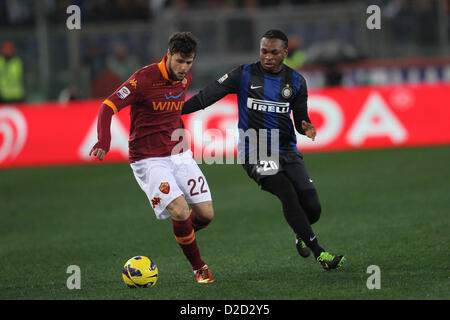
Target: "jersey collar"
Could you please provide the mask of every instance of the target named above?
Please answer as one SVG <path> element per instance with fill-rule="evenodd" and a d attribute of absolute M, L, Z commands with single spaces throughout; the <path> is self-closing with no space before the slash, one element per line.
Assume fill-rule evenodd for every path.
<path fill-rule="evenodd" d="M 259 68 L 263 73 L 263 74 L 267 75 L 271 77 L 278 77 L 282 74 L 285 69 L 286 65 L 283 63 L 281 70 L 277 73 L 273 73 L 268 71 L 264 69 L 260 61 L 258 61 Z"/>
<path fill-rule="evenodd" d="M 182 81 L 175 81 L 171 80 L 168 74 L 167 68 L 166 67 L 167 55 L 165 55 L 162 60 L 158 63 L 158 67 L 164 79 L 165 79 L 171 83 L 172 85 L 180 83 Z"/>

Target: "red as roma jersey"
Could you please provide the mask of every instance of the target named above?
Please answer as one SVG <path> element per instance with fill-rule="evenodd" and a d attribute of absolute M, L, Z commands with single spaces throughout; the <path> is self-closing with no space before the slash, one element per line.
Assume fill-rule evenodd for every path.
<path fill-rule="evenodd" d="M 176 145 L 175 154 L 188 149 L 184 135 L 175 141 L 170 140 L 175 129 L 185 129 L 181 117 L 181 110 L 185 100 L 186 91 L 192 80 L 190 71 L 182 81 L 170 81 L 166 68 L 167 55 L 161 62 L 152 64 L 137 71 L 111 95 L 103 103 L 114 109 L 114 114 L 130 104 L 130 116 L 131 120 L 129 142 L 129 161 L 133 162 L 150 157 L 163 157 L 170 156 Z M 180 148 L 180 143 L 184 143 L 183 148 Z"/>

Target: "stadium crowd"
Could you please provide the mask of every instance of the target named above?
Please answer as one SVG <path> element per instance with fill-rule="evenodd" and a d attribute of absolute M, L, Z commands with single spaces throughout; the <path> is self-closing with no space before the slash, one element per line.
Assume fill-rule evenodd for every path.
<path fill-rule="evenodd" d="M 64 24 L 67 18 L 67 7 L 73 4 L 81 7 L 82 23 L 93 23 L 100 26 L 105 23 L 130 21 L 147 23 L 151 25 L 164 9 L 172 9 L 181 13 L 187 9 L 241 9 L 253 10 L 309 5 L 317 5 L 319 9 L 321 4 L 351 3 L 357 0 L 146 0 L 43 0 L 39 2 L 32 0 L 0 0 L 0 27 L 26 29 L 32 30 L 36 25 L 36 11 L 34 5 L 40 3 L 50 27 Z M 138 66 L 154 62 L 160 57 L 154 57 L 150 45 L 155 36 L 149 28 L 141 27 L 139 32 L 117 29 L 113 32 L 95 33 L 83 33 L 80 38 L 80 61 L 83 68 L 89 74 L 84 78 L 91 82 L 91 97 L 102 96 L 111 89 L 105 83 L 115 86 L 123 81 Z M 441 9 L 438 4 L 444 3 L 444 14 L 449 14 L 450 0 L 435 1 L 427 0 L 360 0 L 368 4 L 376 4 L 381 7 L 383 19 L 383 32 L 387 30 L 391 45 L 389 57 L 401 58 L 414 52 L 428 56 L 436 55 L 436 48 L 442 47 L 442 39 L 437 16 Z M 336 62 L 349 61 L 365 58 L 357 41 L 355 22 L 351 20 L 342 21 L 337 24 L 325 20 L 314 22 L 299 21 L 287 31 L 292 45 L 287 63 L 298 70 L 311 63 L 325 65 L 330 70 L 326 85 L 339 84 L 342 77 L 334 71 Z M 252 38 L 258 30 L 252 17 L 241 17 L 224 24 L 226 30 L 226 50 L 229 55 L 247 53 L 253 50 Z M 16 60 L 20 58 L 23 62 L 23 76 L 19 78 L 26 82 L 25 87 L 31 87 L 30 81 L 35 81 L 37 72 L 36 57 L 39 53 L 37 40 L 26 37 L 11 37 L 12 32 L 0 33 L 0 45 L 9 42 L 15 43 Z M 53 91 L 62 92 L 69 97 L 75 97 L 80 90 L 61 85 L 67 81 L 59 71 L 67 69 L 68 61 L 67 40 L 52 34 L 49 41 L 52 71 L 59 75 L 54 79 L 59 82 L 51 87 Z M 200 20 L 195 23 L 177 25 L 177 27 L 186 28 L 194 32 L 201 39 L 202 53 L 217 54 L 216 33 L 208 28 L 209 21 Z M 330 65 L 329 55 L 334 56 Z"/>
<path fill-rule="evenodd" d="M 57 23 L 66 19 L 66 8 L 72 4 L 77 5 L 81 8 L 84 21 L 92 22 L 137 20 L 148 21 L 161 10 L 171 8 L 178 10 L 191 9 L 199 9 L 247 8 L 251 9 L 266 8 L 281 6 L 293 6 L 313 4 L 326 4 L 350 2 L 355 0 L 209 0 L 205 1 L 197 0 L 45 0 L 43 3 L 49 22 Z M 34 23 L 34 17 L 33 8 L 34 0 L 7 0 L 0 2 L 0 25 L 29 25 Z M 428 19 L 430 7 L 430 0 L 397 0 L 393 1 L 381 0 L 372 1 L 364 0 L 368 4 L 376 4 L 389 7 L 387 14 L 397 16 L 402 20 L 404 16 Z M 450 7 L 450 0 L 443 0 L 447 13 Z"/>

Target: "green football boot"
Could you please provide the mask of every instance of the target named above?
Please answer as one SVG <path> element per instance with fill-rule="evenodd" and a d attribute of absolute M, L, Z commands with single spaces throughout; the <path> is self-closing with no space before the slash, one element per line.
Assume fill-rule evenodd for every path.
<path fill-rule="evenodd" d="M 296 247 L 299 254 L 301 256 L 305 258 L 309 257 L 311 252 L 311 251 L 306 245 L 304 241 L 297 235 L 296 236 Z"/>
<path fill-rule="evenodd" d="M 345 260 L 345 257 L 342 255 L 333 255 L 329 253 L 324 251 L 320 255 L 316 260 L 320 263 L 325 270 L 327 270 L 336 269 L 340 267 Z"/>

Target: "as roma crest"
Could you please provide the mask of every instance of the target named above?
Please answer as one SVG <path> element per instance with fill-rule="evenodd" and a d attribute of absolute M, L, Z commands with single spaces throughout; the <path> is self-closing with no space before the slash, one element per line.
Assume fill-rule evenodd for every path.
<path fill-rule="evenodd" d="M 164 182 L 160 184 L 159 189 L 162 193 L 167 194 L 168 194 L 170 190 L 170 186 L 168 182 Z"/>

